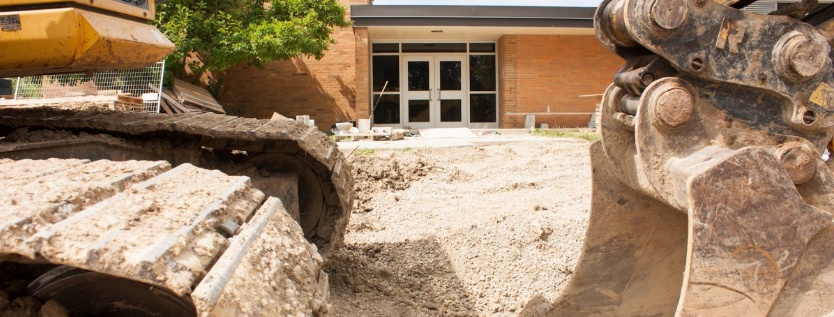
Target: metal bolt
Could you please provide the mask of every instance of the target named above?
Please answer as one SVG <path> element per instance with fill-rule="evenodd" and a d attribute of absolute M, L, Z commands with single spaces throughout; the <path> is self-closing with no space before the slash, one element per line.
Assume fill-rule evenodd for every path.
<path fill-rule="evenodd" d="M 694 107 L 694 101 L 692 95 L 685 88 L 675 85 L 669 85 L 669 87 L 665 87 L 655 93 L 657 97 L 653 98 L 654 102 L 654 112 L 657 120 L 665 126 L 675 128 L 683 125 L 691 119 Z"/>
<path fill-rule="evenodd" d="M 784 168 L 788 175 L 795 185 L 800 185 L 806 183 L 812 179 L 816 172 L 817 167 L 816 162 L 817 156 L 815 152 L 806 146 L 800 146 L 790 147 L 783 150 L 781 154 L 781 161 Z"/>
<path fill-rule="evenodd" d="M 817 116 L 815 112 L 811 110 L 808 110 L 802 113 L 802 122 L 807 125 L 812 125 L 816 122 L 817 118 Z"/>
<path fill-rule="evenodd" d="M 652 83 L 655 79 L 653 74 L 648 72 L 641 75 L 641 83 L 646 86 L 647 86 Z"/>
<path fill-rule="evenodd" d="M 651 7 L 651 11 L 650 15 L 652 22 L 653 22 L 662 28 L 668 30 L 675 30 L 683 25 L 688 15 L 688 7 L 686 3 L 679 0 L 655 0 Z"/>
<path fill-rule="evenodd" d="M 689 64 L 689 68 L 692 72 L 699 73 L 704 70 L 705 64 L 703 58 L 699 57 L 694 57 L 690 59 Z"/>
<path fill-rule="evenodd" d="M 796 81 L 803 81 L 811 78 L 818 74 L 825 66 L 829 51 L 829 47 L 826 42 L 822 41 L 816 40 L 798 32 L 793 32 L 784 36 L 776 46 L 777 68 L 784 77 Z"/>

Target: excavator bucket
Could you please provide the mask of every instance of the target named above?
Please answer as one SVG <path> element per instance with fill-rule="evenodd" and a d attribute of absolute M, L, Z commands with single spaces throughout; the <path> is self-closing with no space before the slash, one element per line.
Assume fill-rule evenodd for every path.
<path fill-rule="evenodd" d="M 582 255 L 567 288 L 551 308 L 551 316 L 832 316 L 834 309 L 834 215 L 834 178 L 823 157 L 834 127 L 834 100 L 830 39 L 813 24 L 802 21 L 808 3 L 765 16 L 737 9 L 752 1 L 604 0 L 595 14 L 595 28 L 602 43 L 627 61 L 605 93 L 601 110 L 601 141 L 592 145 L 593 185 L 591 216 Z M 834 5 L 824 9 L 834 13 Z"/>
<path fill-rule="evenodd" d="M 674 314 L 679 297 L 687 255 L 687 222 L 686 215 L 636 191 L 624 187 L 611 177 L 611 165 L 607 164 L 600 142 L 592 146 L 593 179 L 592 210 L 582 255 L 570 282 L 560 301 L 554 309 L 552 316 L 668 316 Z"/>
<path fill-rule="evenodd" d="M 15 11 L 0 11 L 0 18 L 2 25 L 0 32 L 0 77 L 9 77 L 52 73 L 85 72 L 114 69 L 125 69 L 146 67 L 161 60 L 174 50 L 175 46 L 159 30 L 145 22 L 132 21 L 122 17 L 107 15 L 83 9 L 70 7 Z"/>
<path fill-rule="evenodd" d="M 732 153 L 710 148 L 686 161 L 690 174 L 686 181 L 689 206 L 682 212 L 638 191 L 629 189 L 617 179 L 599 143 L 592 146 L 593 178 L 592 211 L 582 256 L 569 286 L 552 312 L 553 316 L 822 316 L 834 310 L 834 302 L 830 301 L 834 284 L 830 277 L 834 270 L 834 256 L 828 249 L 834 245 L 834 234 L 830 213 L 806 204 L 777 160 L 767 152 L 751 148 Z M 816 182 L 832 182 L 829 177 Z"/>

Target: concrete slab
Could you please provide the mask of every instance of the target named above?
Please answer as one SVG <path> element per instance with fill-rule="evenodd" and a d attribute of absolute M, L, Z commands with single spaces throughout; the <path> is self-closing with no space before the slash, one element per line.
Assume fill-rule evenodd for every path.
<path fill-rule="evenodd" d="M 426 139 L 447 138 L 463 138 L 474 137 L 476 136 L 470 129 L 466 128 L 432 128 L 430 129 L 419 129 L 419 133 L 421 137 Z"/>
<path fill-rule="evenodd" d="M 349 153 L 356 150 L 369 149 L 396 149 L 444 147 L 457 147 L 474 146 L 479 144 L 516 142 L 531 141 L 563 143 L 581 143 L 586 141 L 576 139 L 564 138 L 553 138 L 529 135 L 529 133 L 524 134 L 513 131 L 508 134 L 488 134 L 488 131 L 478 132 L 485 135 L 466 137 L 433 138 L 415 137 L 407 137 L 403 140 L 391 141 L 351 141 L 337 142 L 338 146 L 341 151 Z M 494 132 L 497 130 L 488 130 Z M 504 133 L 499 130 L 498 133 Z"/>

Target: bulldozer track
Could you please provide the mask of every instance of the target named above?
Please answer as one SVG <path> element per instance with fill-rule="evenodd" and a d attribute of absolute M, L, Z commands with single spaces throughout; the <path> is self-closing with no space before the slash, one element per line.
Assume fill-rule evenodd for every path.
<path fill-rule="evenodd" d="M 204 269 L 225 249 L 225 238 L 214 228 L 228 221 L 242 223 L 264 202 L 264 195 L 254 188 L 246 177 L 235 177 L 185 164 L 172 169 L 168 162 L 127 161 L 121 162 L 53 159 L 45 161 L 19 160 L 0 160 L 2 171 L 14 171 L 15 178 L 10 182 L 21 186 L 4 186 L 0 212 L 3 222 L 0 226 L 0 247 L 5 255 L 20 255 L 33 260 L 43 259 L 50 263 L 66 265 L 152 283 L 162 280 L 167 288 L 181 294 L 187 293 L 198 278 L 205 275 Z M 57 169 L 46 172 L 28 167 L 54 165 Z M 5 183 L 9 179 L 2 174 Z"/>
<path fill-rule="evenodd" d="M 322 262 L 312 255 L 316 252 L 306 241 L 279 199 L 265 196 L 246 176 L 230 176 L 216 170 L 203 169 L 187 163 L 174 167 L 166 161 L 94 161 L 78 159 L 18 160 L 0 159 L 0 178 L 4 185 L 0 192 L 0 262 L 47 264 L 54 267 L 27 285 L 27 294 L 43 301 L 56 300 L 67 306 L 72 316 L 99 315 L 104 308 L 119 311 L 134 309 L 154 315 L 179 316 L 220 316 L 293 315 L 295 310 L 316 311 L 323 310 L 328 292 L 327 275 L 320 271 Z M 264 283 L 293 283 L 294 294 L 283 294 L 286 287 L 245 289 L 254 279 Z M 292 301 L 293 305 L 274 305 L 261 299 Z M 292 275 L 283 271 L 282 265 L 293 269 Z M 131 301 L 133 306 L 118 305 L 125 300 Z M 286 311 L 265 312 L 280 308 Z"/>
<path fill-rule="evenodd" d="M 251 175 L 256 186 L 271 196 L 268 187 L 271 172 L 294 173 L 299 176 L 300 223 L 307 239 L 316 244 L 323 256 L 327 257 L 342 241 L 352 204 L 351 193 L 353 181 L 343 155 L 334 144 L 315 128 L 288 120 L 274 121 L 213 114 L 198 114 L 168 115 L 126 112 L 62 110 L 48 108 L 0 109 L 0 135 L 6 135 L 5 142 L 0 143 L 0 156 L 14 159 L 60 157 L 68 158 L 125 160 L 129 159 L 166 160 L 175 166 L 189 162 L 203 168 L 217 168 L 228 174 L 253 173 L 245 168 L 258 168 L 260 175 Z M 60 135 L 48 140 L 18 140 L 8 135 L 22 129 L 62 131 L 71 135 Z M 54 151 L 59 147 L 77 147 L 82 143 L 88 143 L 89 136 L 96 136 L 94 143 L 102 143 L 105 147 L 92 151 Z M 91 152 L 98 153 L 89 158 Z"/>

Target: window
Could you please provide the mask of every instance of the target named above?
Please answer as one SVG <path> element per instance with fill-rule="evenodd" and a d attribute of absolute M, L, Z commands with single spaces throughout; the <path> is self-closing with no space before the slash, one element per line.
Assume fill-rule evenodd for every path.
<path fill-rule="evenodd" d="M 386 94 L 382 95 L 376 94 L 373 102 L 377 105 L 373 110 L 373 122 L 377 124 L 400 124 L 400 98 L 399 94 Z"/>
<path fill-rule="evenodd" d="M 457 91 L 462 89 L 461 79 L 462 73 L 462 66 L 460 61 L 441 61 L 439 69 L 440 83 L 440 89 L 445 90 L 453 90 Z"/>
<path fill-rule="evenodd" d="M 469 104 L 470 116 L 470 122 L 475 123 L 490 123 L 497 122 L 497 83 L 496 60 L 495 55 L 470 55 L 470 100 Z"/>
<path fill-rule="evenodd" d="M 470 122 L 477 123 L 490 123 L 497 122 L 497 102 L 495 93 L 487 94 L 476 94 L 474 93 L 470 95 Z"/>
<path fill-rule="evenodd" d="M 373 122 L 377 124 L 400 124 L 400 120 L 401 116 L 400 111 L 400 59 L 399 55 L 392 55 L 374 55 L 372 58 L 372 89 L 373 93 L 372 105 L 376 105 L 373 111 Z M 396 54 L 399 49 L 399 44 L 374 44 L 374 51 L 380 50 L 385 51 L 393 49 Z"/>
<path fill-rule="evenodd" d="M 470 55 L 470 91 L 496 91 L 497 87 L 496 82 L 496 66 L 495 55 Z"/>
<path fill-rule="evenodd" d="M 495 43 L 470 43 L 469 52 L 472 53 L 493 53 L 496 51 L 496 47 Z"/>
<path fill-rule="evenodd" d="M 400 92 L 399 60 L 399 56 L 395 55 L 383 55 L 381 56 L 373 56 L 372 63 L 373 61 L 373 92 L 382 92 L 384 86 L 386 92 Z"/>
<path fill-rule="evenodd" d="M 408 91 L 428 91 L 430 88 L 430 63 L 423 61 L 409 61 L 407 66 L 408 68 L 407 72 L 408 82 Z"/>
<path fill-rule="evenodd" d="M 430 122 L 430 100 L 409 100 L 408 109 L 409 118 L 409 122 L 413 122 L 426 123 Z"/>
<path fill-rule="evenodd" d="M 441 122 L 462 122 L 462 112 L 461 114 L 462 105 L 461 100 L 440 100 L 440 118 Z"/>
<path fill-rule="evenodd" d="M 399 53 L 399 44 L 397 43 L 374 43 L 372 46 L 372 52 L 375 53 Z"/>
<path fill-rule="evenodd" d="M 402 52 L 405 53 L 467 53 L 467 43 L 402 43 Z"/>

